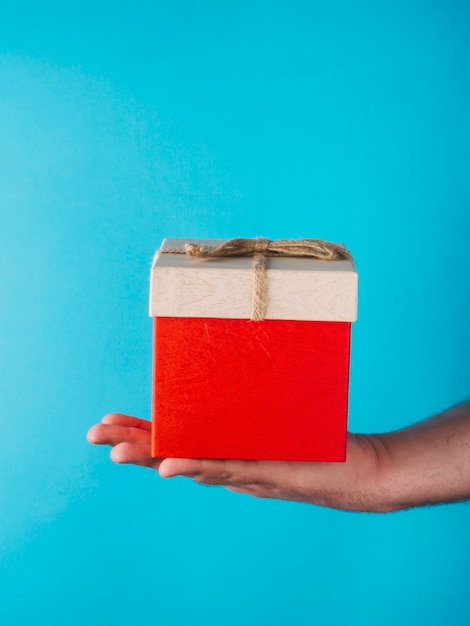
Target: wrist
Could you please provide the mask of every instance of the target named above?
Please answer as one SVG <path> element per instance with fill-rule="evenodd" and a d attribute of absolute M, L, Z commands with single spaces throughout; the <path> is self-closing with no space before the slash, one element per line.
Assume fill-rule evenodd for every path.
<path fill-rule="evenodd" d="M 356 505 L 352 510 L 367 512 L 381 513 L 392 512 L 404 507 L 399 505 L 397 495 L 399 491 L 397 478 L 394 473 L 389 450 L 386 439 L 381 435 L 351 434 L 347 462 L 353 470 L 352 478 L 354 486 L 351 491 L 356 501 Z"/>

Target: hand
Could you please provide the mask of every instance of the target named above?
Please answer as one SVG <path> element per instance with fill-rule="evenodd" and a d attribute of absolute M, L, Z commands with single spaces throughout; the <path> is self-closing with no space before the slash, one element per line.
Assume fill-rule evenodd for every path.
<path fill-rule="evenodd" d="M 91 428 L 87 436 L 91 443 L 112 445 L 111 457 L 117 463 L 130 463 L 155 469 L 164 479 L 179 475 L 189 477 L 200 483 L 223 486 L 232 491 L 264 498 L 275 498 L 316 504 L 344 510 L 384 512 L 432 504 L 445 503 L 470 499 L 470 402 L 465 402 L 430 418 L 404 429 L 379 435 L 348 435 L 346 463 L 321 463 L 269 461 L 179 459 L 174 458 L 156 459 L 151 457 L 151 425 L 148 421 L 116 413 L 105 416 L 101 423 Z"/>
<path fill-rule="evenodd" d="M 90 443 L 112 445 L 111 457 L 114 462 L 148 467 L 158 471 L 162 477 L 168 478 L 180 475 L 191 478 L 197 482 L 209 485 L 221 485 L 232 491 L 262 498 L 272 498 L 299 501 L 348 510 L 360 510 L 365 511 L 378 510 L 375 490 L 379 441 L 375 436 L 348 435 L 347 461 L 343 463 L 320 463 L 277 461 L 212 460 L 167 458 L 157 459 L 151 457 L 151 422 L 114 412 L 104 417 L 101 423 L 92 427 L 87 435 Z"/>

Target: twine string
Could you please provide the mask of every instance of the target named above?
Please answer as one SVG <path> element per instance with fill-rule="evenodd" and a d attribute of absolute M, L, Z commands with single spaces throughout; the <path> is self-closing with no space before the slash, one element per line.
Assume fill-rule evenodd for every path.
<path fill-rule="evenodd" d="M 192 243 L 186 243 L 183 249 L 163 249 L 160 253 L 171 253 L 184 254 L 200 258 L 216 258 L 242 256 L 253 256 L 253 264 L 251 321 L 259 321 L 265 319 L 268 300 L 267 257 L 304 257 L 327 261 L 351 259 L 351 255 L 349 251 L 339 245 L 322 240 L 315 239 L 283 240 L 274 241 L 264 238 L 247 239 L 239 238 L 230 240 L 214 247 Z"/>

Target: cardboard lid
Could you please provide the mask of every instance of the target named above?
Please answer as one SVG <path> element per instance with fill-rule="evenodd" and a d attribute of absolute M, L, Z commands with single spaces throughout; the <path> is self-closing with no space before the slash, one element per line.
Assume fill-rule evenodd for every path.
<path fill-rule="evenodd" d="M 165 239 L 152 264 L 150 294 L 150 315 L 161 317 L 184 317 L 249 319 L 251 315 L 252 277 L 253 257 L 197 258 L 182 254 L 160 252 L 170 249 L 184 249 L 184 244 L 188 242 L 213 246 L 221 244 L 225 240 L 177 239 Z M 352 260 L 323 261 L 309 258 L 289 257 L 268 257 L 267 268 L 268 301 L 266 319 L 278 319 L 351 322 L 357 319 L 357 274 Z"/>

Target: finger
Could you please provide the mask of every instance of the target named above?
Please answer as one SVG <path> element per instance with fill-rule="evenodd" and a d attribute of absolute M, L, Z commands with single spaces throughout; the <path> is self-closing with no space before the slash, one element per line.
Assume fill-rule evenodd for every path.
<path fill-rule="evenodd" d="M 179 475 L 193 478 L 202 482 L 213 484 L 224 484 L 232 478 L 234 472 L 233 461 L 214 459 L 207 460 L 200 459 L 166 458 L 160 469 L 160 474 L 167 478 Z"/>
<path fill-rule="evenodd" d="M 102 424 L 116 425 L 121 426 L 126 426 L 135 428 L 139 428 L 146 431 L 151 432 L 151 421 L 146 420 L 139 418 L 118 413 L 110 413 L 112 414 L 105 415 L 101 421 Z"/>
<path fill-rule="evenodd" d="M 267 461 L 227 460 L 183 459 L 166 458 L 160 466 L 160 475 L 167 478 L 179 475 L 190 477 L 199 482 L 206 484 L 231 485 L 235 486 L 248 485 L 267 485 L 271 483 L 274 477 L 273 470 L 276 463 Z"/>
<path fill-rule="evenodd" d="M 97 424 L 88 431 L 87 438 L 90 443 L 102 445 L 109 445 L 113 446 L 123 442 L 133 443 L 137 444 L 150 445 L 150 433 L 147 431 L 132 427 L 103 424 Z"/>
<path fill-rule="evenodd" d="M 246 486 L 241 487 L 229 486 L 225 486 L 224 488 L 232 492 L 244 495 L 248 495 L 253 497 L 264 498 L 268 497 L 266 487 L 261 490 L 259 486 L 252 486 L 254 487 Z"/>
<path fill-rule="evenodd" d="M 192 477 L 200 472 L 201 461 L 197 459 L 167 458 L 162 461 L 159 470 L 160 475 L 164 478 L 169 478 L 180 475 L 190 477 Z"/>
<path fill-rule="evenodd" d="M 116 445 L 111 452 L 111 457 L 114 462 L 120 464 L 132 464 L 153 469 L 158 470 L 162 459 L 153 458 L 151 455 L 151 450 L 150 445 L 142 445 L 125 442 Z"/>

